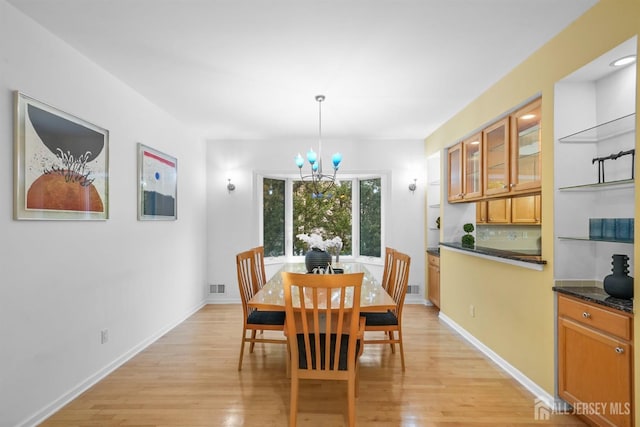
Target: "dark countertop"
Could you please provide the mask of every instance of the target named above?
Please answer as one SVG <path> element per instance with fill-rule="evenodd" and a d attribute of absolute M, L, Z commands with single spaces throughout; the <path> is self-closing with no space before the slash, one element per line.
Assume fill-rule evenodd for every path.
<path fill-rule="evenodd" d="M 585 287 L 563 286 L 553 286 L 554 291 L 581 299 L 590 302 L 622 311 L 628 313 L 633 313 L 633 300 L 627 300 L 615 298 L 610 296 L 601 288 L 594 286 Z"/>
<path fill-rule="evenodd" d="M 532 250 L 512 251 L 502 250 L 477 246 L 470 247 L 464 246 L 460 243 L 448 242 L 441 242 L 439 245 L 475 253 L 507 259 L 537 264 L 545 264 L 548 262 L 542 259 L 539 252 L 540 251 Z"/>
<path fill-rule="evenodd" d="M 431 255 L 438 256 L 439 258 L 440 254 L 440 248 L 438 247 L 429 247 L 431 248 L 427 248 L 427 253 Z"/>

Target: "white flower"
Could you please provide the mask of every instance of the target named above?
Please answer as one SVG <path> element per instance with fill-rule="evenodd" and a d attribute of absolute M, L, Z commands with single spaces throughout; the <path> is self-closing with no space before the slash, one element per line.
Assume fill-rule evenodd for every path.
<path fill-rule="evenodd" d="M 302 233 L 296 235 L 297 238 L 305 242 L 310 249 L 315 248 L 324 251 L 331 248 L 342 248 L 342 242 L 341 237 L 337 236 L 332 239 L 324 240 L 321 234 L 312 232 L 310 235 Z"/>

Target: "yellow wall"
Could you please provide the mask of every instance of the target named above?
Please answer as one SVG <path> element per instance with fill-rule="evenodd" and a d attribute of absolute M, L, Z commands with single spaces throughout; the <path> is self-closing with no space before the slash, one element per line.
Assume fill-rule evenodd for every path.
<path fill-rule="evenodd" d="M 640 0 L 602 0 L 426 139 L 426 154 L 429 155 L 450 145 L 472 131 L 480 128 L 505 112 L 538 94 L 542 95 L 543 102 L 542 159 L 542 190 L 543 198 L 542 255 L 548 263 L 542 272 L 525 269 L 441 249 L 441 311 L 549 393 L 554 396 L 554 339 L 553 246 L 554 237 L 553 210 L 553 152 L 554 84 L 561 79 L 622 42 L 640 33 Z M 640 316 L 635 319 L 636 343 L 640 342 Z M 639 265 L 640 252 L 636 243 L 634 265 Z M 636 372 L 640 372 L 639 351 L 635 351 Z M 639 212 L 640 191 L 636 191 L 636 212 Z M 635 242 L 640 241 L 640 227 L 636 227 Z M 469 305 L 475 305 L 475 317 L 470 316 Z M 636 279 L 635 294 L 640 295 L 640 286 Z M 636 106 L 640 97 L 637 91 Z M 636 147 L 639 139 L 636 131 Z M 637 373 L 635 384 L 639 383 Z"/>

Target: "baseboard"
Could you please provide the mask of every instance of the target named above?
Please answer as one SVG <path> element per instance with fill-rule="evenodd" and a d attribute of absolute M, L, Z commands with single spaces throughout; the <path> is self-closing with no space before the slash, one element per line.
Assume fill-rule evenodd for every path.
<path fill-rule="evenodd" d="M 97 372 L 36 413 L 19 424 L 20 427 L 25 427 L 36 426 L 52 415 L 81 394 L 107 376 L 157 340 L 206 305 L 204 300 L 178 320 L 160 330 L 151 336 L 132 348 L 114 361 Z"/>
<path fill-rule="evenodd" d="M 544 403 L 548 408 L 555 408 L 555 401 L 554 397 L 527 377 L 520 371 L 497 354 L 450 318 L 440 311 L 439 318 L 461 336 L 500 367 L 534 395 L 535 403 L 540 402 Z"/>

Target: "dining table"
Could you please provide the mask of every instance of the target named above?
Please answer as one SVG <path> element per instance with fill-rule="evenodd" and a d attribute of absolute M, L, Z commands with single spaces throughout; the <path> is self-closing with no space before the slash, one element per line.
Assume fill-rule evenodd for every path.
<path fill-rule="evenodd" d="M 393 299 L 375 278 L 366 267 L 366 265 L 360 262 L 341 262 L 333 265 L 338 271 L 342 270 L 344 274 L 364 272 L 361 289 L 360 310 L 363 312 L 385 312 L 396 308 L 396 304 Z M 285 306 L 282 272 L 307 273 L 306 267 L 304 262 L 293 262 L 289 263 L 284 263 L 281 267 L 248 302 L 248 306 L 255 309 L 267 311 L 277 311 L 284 310 Z"/>

